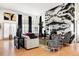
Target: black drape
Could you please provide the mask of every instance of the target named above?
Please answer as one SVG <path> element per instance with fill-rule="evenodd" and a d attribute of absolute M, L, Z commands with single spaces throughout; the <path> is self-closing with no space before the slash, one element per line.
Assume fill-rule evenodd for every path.
<path fill-rule="evenodd" d="M 32 32 L 32 18 L 33 17 L 29 16 L 29 23 L 28 21 L 29 27 L 28 32 Z"/>
<path fill-rule="evenodd" d="M 18 23 L 17 34 L 18 37 L 21 37 L 22 31 L 22 15 L 18 15 Z"/>
<path fill-rule="evenodd" d="M 42 21 L 42 16 L 40 16 L 39 21 L 39 36 L 42 36 L 42 29 L 43 27 L 42 24 L 43 26 Z"/>

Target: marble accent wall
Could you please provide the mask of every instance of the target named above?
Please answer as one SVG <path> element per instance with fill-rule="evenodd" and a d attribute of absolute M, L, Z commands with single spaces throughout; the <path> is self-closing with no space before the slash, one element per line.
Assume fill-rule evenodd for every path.
<path fill-rule="evenodd" d="M 73 25 L 75 21 L 74 22 L 75 18 L 75 13 L 74 15 L 75 9 L 75 4 L 73 3 L 65 3 L 61 4 L 47 11 L 45 15 L 46 31 L 47 30 L 48 30 L 47 33 L 48 31 L 50 35 L 51 30 L 54 29 L 56 30 L 58 34 L 63 33 L 61 32 L 67 33 L 65 32 L 72 31 L 73 33 L 73 30 L 71 30 L 71 26 Z M 74 30 L 74 25 L 73 28 Z"/>

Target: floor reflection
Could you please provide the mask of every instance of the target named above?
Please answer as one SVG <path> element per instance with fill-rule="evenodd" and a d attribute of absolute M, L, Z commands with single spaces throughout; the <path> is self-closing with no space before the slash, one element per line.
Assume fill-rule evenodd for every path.
<path fill-rule="evenodd" d="M 10 56 L 11 55 L 15 55 L 14 42 L 13 40 L 9 41 L 10 40 L 2 40 L 4 41 L 0 41 L 0 43 L 2 43 L 0 46 L 0 55 Z"/>
<path fill-rule="evenodd" d="M 0 41 L 0 56 L 16 56 L 14 55 L 19 56 L 73 56 L 71 55 L 75 56 L 79 56 L 79 43 L 75 43 L 70 45 L 71 46 L 63 47 L 60 51 L 56 52 L 52 52 L 48 51 L 46 46 L 44 45 L 40 45 L 39 48 L 29 49 L 31 50 L 20 49 L 16 49 L 14 46 L 14 41 L 12 40 L 4 40 Z M 38 53 L 37 54 L 37 52 L 38 52 Z"/>

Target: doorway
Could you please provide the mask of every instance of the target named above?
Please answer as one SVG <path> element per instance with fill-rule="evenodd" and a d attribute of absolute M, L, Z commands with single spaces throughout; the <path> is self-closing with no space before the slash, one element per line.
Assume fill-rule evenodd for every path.
<path fill-rule="evenodd" d="M 13 39 L 15 35 L 16 37 L 16 23 L 6 23 L 8 22 L 4 23 L 4 31 L 3 29 L 4 34 L 3 35 L 4 39 L 9 39 L 10 34 L 11 35 Z"/>

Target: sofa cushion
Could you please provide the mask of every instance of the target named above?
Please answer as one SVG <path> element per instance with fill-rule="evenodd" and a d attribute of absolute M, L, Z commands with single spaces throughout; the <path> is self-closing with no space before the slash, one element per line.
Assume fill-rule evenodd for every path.
<path fill-rule="evenodd" d="M 38 37 L 33 33 L 26 33 L 22 35 L 29 36 L 30 39 L 33 39 Z"/>

